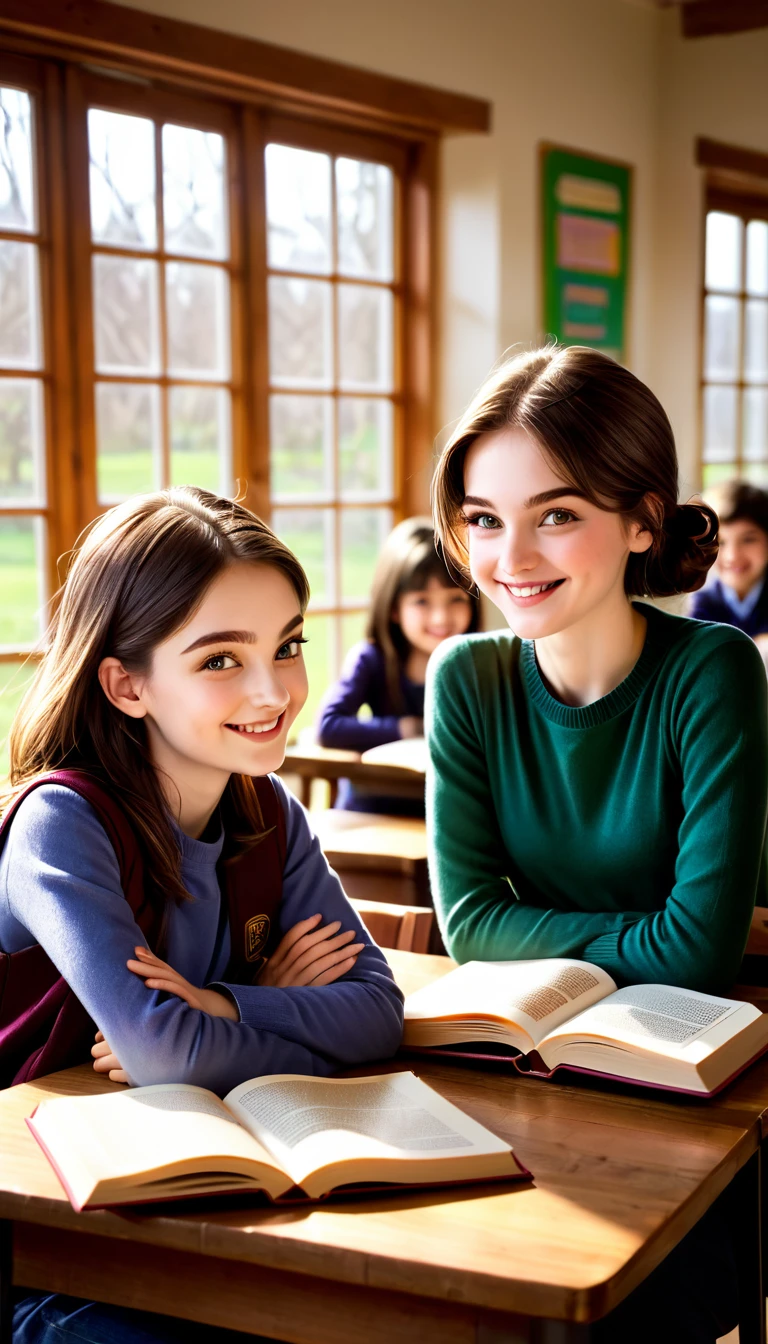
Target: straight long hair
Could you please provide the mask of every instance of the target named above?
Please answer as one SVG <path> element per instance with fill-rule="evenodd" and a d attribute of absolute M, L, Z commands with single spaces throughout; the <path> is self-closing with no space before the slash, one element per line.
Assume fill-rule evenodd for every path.
<path fill-rule="evenodd" d="M 0 812 L 37 776 L 65 768 L 83 770 L 105 786 L 121 806 L 137 837 L 143 859 L 147 901 L 163 921 L 168 903 L 190 899 L 181 879 L 181 857 L 157 771 L 152 763 L 144 720 L 127 717 L 108 700 L 99 683 L 98 668 L 104 657 L 115 656 L 127 671 L 141 675 L 150 671 L 154 649 L 190 620 L 212 582 L 232 563 L 274 566 L 290 580 L 303 613 L 310 597 L 307 579 L 296 557 L 261 520 L 241 505 L 198 488 L 186 486 L 134 498 L 108 511 L 92 526 L 73 559 L 49 633 L 48 645 L 35 677 L 16 714 L 10 733 L 10 789 L 0 800 Z M 231 775 L 222 802 L 226 838 L 224 856 L 232 859 L 256 839 L 264 827 L 253 782 L 249 776 Z"/>
<path fill-rule="evenodd" d="M 430 518 L 417 516 L 405 520 L 393 529 L 382 548 L 375 571 L 366 633 L 367 639 L 381 650 L 384 658 L 387 689 L 395 714 L 403 714 L 405 707 L 401 680 L 410 647 L 399 623 L 393 617 L 398 600 L 405 593 L 423 590 L 433 578 L 446 588 L 461 587 L 447 567 Z M 468 592 L 471 605 L 471 616 L 468 632 L 475 632 L 479 627 L 480 608 L 478 597 Z"/>

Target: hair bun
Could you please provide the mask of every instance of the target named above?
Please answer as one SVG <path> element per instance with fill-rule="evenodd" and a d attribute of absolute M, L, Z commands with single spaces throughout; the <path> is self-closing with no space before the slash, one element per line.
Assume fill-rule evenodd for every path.
<path fill-rule="evenodd" d="M 695 591 L 703 586 L 707 574 L 717 557 L 719 520 L 714 510 L 702 502 L 679 505 L 664 520 L 662 528 L 649 552 L 646 573 L 646 585 L 649 592 L 660 597 Z"/>

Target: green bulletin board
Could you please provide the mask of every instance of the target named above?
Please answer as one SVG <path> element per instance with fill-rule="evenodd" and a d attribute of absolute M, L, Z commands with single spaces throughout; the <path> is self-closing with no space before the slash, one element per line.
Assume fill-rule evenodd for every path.
<path fill-rule="evenodd" d="M 632 167 L 552 146 L 543 146 L 541 154 L 541 170 L 543 201 L 543 277 L 544 325 L 546 333 L 565 345 L 584 344 L 602 350 L 619 360 L 625 359 L 628 291 L 629 243 Z"/>

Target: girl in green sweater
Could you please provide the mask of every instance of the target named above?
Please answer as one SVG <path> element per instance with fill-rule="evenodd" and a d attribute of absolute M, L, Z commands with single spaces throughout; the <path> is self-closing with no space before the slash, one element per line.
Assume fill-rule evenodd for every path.
<path fill-rule="evenodd" d="M 702 504 L 679 505 L 676 451 L 670 423 L 655 396 L 627 370 L 595 350 L 547 348 L 506 361 L 481 389 L 441 454 L 433 486 L 436 521 L 447 556 L 500 610 L 511 629 L 448 640 L 430 661 L 425 714 L 431 762 L 426 795 L 432 888 L 445 945 L 458 961 L 570 956 L 598 963 L 620 983 L 666 983 L 706 991 L 724 988 L 736 978 L 746 944 L 762 867 L 768 786 L 766 671 L 753 641 L 733 627 L 680 618 L 633 599 L 697 590 L 717 555 L 717 514 Z M 737 1320 L 737 1277 L 728 1222 L 717 1204 L 638 1290 L 594 1329 L 594 1339 L 625 1344 L 714 1344 Z"/>
<path fill-rule="evenodd" d="M 445 943 L 457 961 L 572 956 L 602 965 L 618 983 L 668 983 L 706 991 L 726 988 L 738 975 L 761 874 L 768 790 L 765 669 L 753 642 L 733 627 L 680 618 L 633 599 L 693 591 L 701 586 L 717 554 L 717 516 L 703 504 L 678 504 L 677 460 L 671 426 L 658 400 L 632 373 L 597 351 L 574 346 L 519 356 L 505 363 L 480 391 L 441 454 L 434 485 L 436 519 L 447 553 L 501 611 L 510 628 L 447 642 L 434 657 L 427 706 L 431 767 L 429 802 L 432 886 Z"/>

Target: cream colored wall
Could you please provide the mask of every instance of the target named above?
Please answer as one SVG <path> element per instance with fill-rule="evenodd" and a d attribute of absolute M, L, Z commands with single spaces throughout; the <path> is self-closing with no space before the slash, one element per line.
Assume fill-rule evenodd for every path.
<path fill-rule="evenodd" d="M 655 10 L 621 0 L 438 0 L 298 0 L 280 5 L 271 0 L 217 0 L 132 0 L 136 8 L 216 27 L 387 73 L 486 98 L 494 104 L 492 135 L 450 138 L 443 146 L 442 163 L 439 413 L 442 424 L 455 418 L 494 360 L 509 344 L 540 340 L 538 257 L 538 142 L 548 140 L 630 161 L 637 169 L 631 360 L 640 375 L 648 375 L 653 351 L 650 311 L 659 16 Z"/>
<path fill-rule="evenodd" d="M 700 323 L 699 312 L 702 258 L 703 192 L 702 173 L 694 164 L 694 138 L 703 136 L 768 153 L 768 29 L 723 37 L 683 40 L 674 13 L 661 16 L 658 175 L 656 189 L 655 247 L 651 267 L 653 294 L 651 309 L 655 338 L 649 373 L 652 385 L 671 416 L 678 440 L 683 492 L 697 488 L 696 461 Z"/>

